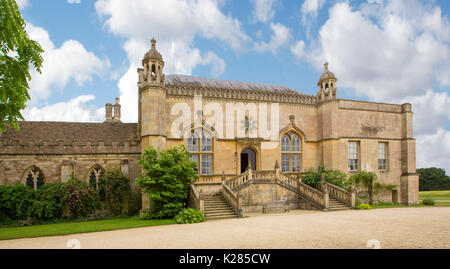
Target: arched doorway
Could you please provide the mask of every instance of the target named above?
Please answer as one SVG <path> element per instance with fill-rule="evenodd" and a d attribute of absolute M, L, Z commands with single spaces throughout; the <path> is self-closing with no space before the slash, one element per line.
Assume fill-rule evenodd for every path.
<path fill-rule="evenodd" d="M 251 164 L 252 170 L 256 170 L 256 151 L 250 148 L 246 148 L 241 152 L 240 156 L 241 164 L 241 173 L 245 172 L 250 164 Z"/>

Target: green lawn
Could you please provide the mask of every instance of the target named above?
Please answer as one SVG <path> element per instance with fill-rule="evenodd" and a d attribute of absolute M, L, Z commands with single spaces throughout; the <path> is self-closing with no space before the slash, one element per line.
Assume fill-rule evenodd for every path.
<path fill-rule="evenodd" d="M 445 202 L 436 202 L 439 204 L 450 204 L 450 190 L 446 190 L 448 191 L 425 191 L 419 192 L 419 199 L 422 200 L 427 199 L 431 199 L 436 201 L 441 200 L 441 201 L 445 200 Z M 447 201 L 448 199 L 448 203 Z"/>
<path fill-rule="evenodd" d="M 419 200 L 430 199 L 434 200 L 435 202 L 435 206 L 440 207 L 446 207 L 450 206 L 450 190 L 446 191 L 425 191 L 419 192 Z M 385 204 L 381 203 L 383 204 L 378 204 L 372 205 L 372 208 L 378 208 L 399 207 L 427 207 L 427 205 L 417 204 L 419 205 L 409 205 L 395 204 L 391 204 L 387 203 Z M 439 201 L 445 201 L 443 202 L 437 202 Z"/>
<path fill-rule="evenodd" d="M 80 233 L 104 231 L 132 228 L 162 225 L 175 224 L 177 223 L 173 219 L 153 220 L 142 220 L 137 216 L 135 217 L 110 219 L 93 221 L 77 222 L 52 224 L 38 225 L 19 227 L 14 227 L 0 228 L 0 240 L 46 236 L 63 235 Z"/>

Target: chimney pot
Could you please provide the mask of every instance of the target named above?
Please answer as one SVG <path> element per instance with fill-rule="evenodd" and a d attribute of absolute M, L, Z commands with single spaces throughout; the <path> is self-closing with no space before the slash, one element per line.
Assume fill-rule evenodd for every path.
<path fill-rule="evenodd" d="M 111 122 L 113 118 L 112 113 L 113 107 L 111 103 L 106 103 L 105 106 L 105 122 Z"/>
<path fill-rule="evenodd" d="M 114 106 L 114 112 L 113 121 L 116 122 L 121 122 L 120 117 L 121 119 L 121 105 L 119 104 L 120 98 L 116 98 L 116 104 Z"/>

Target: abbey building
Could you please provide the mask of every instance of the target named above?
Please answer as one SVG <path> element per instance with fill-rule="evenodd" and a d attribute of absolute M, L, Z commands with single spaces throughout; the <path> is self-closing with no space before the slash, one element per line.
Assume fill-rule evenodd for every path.
<path fill-rule="evenodd" d="M 346 200 L 347 194 L 331 186 L 326 189 L 310 190 L 301 183 L 301 175 L 305 170 L 323 165 L 328 169 L 336 169 L 351 175 L 362 170 L 376 172 L 381 183 L 398 185 L 397 187 L 379 194 L 377 200 L 410 204 L 418 202 L 418 178 L 415 165 L 415 140 L 412 135 L 412 104 L 390 104 L 340 99 L 336 77 L 325 63 L 323 72 L 317 83 L 318 90 L 316 95 L 307 95 L 299 91 L 282 86 L 201 78 L 182 75 L 164 75 L 164 59 L 156 48 L 156 42 L 153 38 L 151 48 L 142 59 L 142 67 L 137 70 L 139 81 L 136 89 L 139 94 L 138 123 L 122 123 L 120 119 L 120 106 L 118 98 L 115 104 L 105 104 L 106 118 L 102 123 L 48 122 L 20 122 L 20 131 L 9 128 L 0 137 L 0 184 L 19 182 L 35 189 L 49 182 L 64 181 L 73 176 L 95 185 L 100 174 L 107 168 L 120 167 L 133 181 L 140 173 L 138 162 L 143 149 L 150 146 L 160 150 L 184 144 L 191 155 L 191 159 L 197 163 L 199 179 L 191 191 L 193 205 L 201 208 L 201 198 L 220 194 L 233 209 L 252 211 L 264 208 L 268 202 L 291 201 L 289 208 L 303 208 L 299 200 L 314 207 L 326 207 L 328 199 Z M 149 201 L 143 196 L 143 208 L 149 206 Z"/>

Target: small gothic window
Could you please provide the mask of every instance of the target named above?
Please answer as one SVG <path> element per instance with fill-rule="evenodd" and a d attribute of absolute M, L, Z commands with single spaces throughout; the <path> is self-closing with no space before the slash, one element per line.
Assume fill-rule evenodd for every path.
<path fill-rule="evenodd" d="M 25 185 L 36 190 L 43 186 L 45 183 L 44 176 L 42 172 L 38 167 L 34 166 L 33 166 L 27 171 L 26 176 Z"/>
<path fill-rule="evenodd" d="M 156 75 L 156 67 L 154 63 L 152 66 L 152 71 L 151 69 L 152 75 Z"/>
<path fill-rule="evenodd" d="M 97 165 L 94 165 L 89 172 L 89 185 L 97 190 L 98 190 L 98 186 L 100 177 L 104 174 L 104 170 L 101 166 Z"/>

